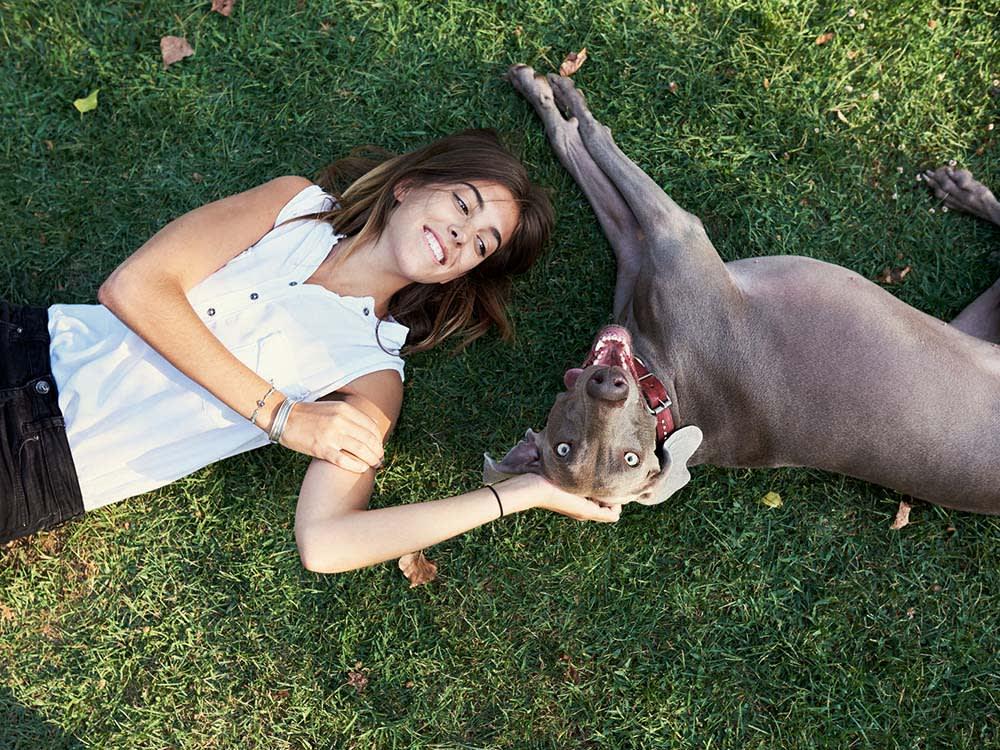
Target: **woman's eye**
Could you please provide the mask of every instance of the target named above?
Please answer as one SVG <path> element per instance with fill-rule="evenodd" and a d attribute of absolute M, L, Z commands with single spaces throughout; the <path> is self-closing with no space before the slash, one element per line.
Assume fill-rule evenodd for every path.
<path fill-rule="evenodd" d="M 455 199 L 461 212 L 465 215 L 469 213 L 467 204 L 464 201 L 458 194 L 454 194 Z"/>
<path fill-rule="evenodd" d="M 561 457 L 566 457 L 570 452 L 571 448 L 568 443 L 563 442 L 556 445 L 555 450 L 556 454 Z"/>
<path fill-rule="evenodd" d="M 481 257 L 485 258 L 487 253 L 486 245 L 481 239 L 477 237 L 477 244 L 479 253 Z"/>
<path fill-rule="evenodd" d="M 627 464 L 631 467 L 637 466 L 640 462 L 639 456 L 633 452 L 627 452 L 624 457 Z"/>

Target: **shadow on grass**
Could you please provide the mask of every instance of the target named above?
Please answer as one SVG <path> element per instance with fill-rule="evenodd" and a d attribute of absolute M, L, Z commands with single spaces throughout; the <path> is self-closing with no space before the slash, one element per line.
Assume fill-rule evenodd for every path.
<path fill-rule="evenodd" d="M 48 750 L 83 750 L 84 744 L 73 735 L 69 734 L 35 710 L 25 706 L 15 698 L 8 688 L 0 688 L 0 748 L 7 750 L 37 750 L 41 748 Z"/>

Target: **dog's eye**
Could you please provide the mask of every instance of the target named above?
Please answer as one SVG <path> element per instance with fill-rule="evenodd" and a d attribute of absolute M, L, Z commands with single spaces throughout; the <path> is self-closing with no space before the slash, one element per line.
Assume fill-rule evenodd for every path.
<path fill-rule="evenodd" d="M 640 462 L 640 458 L 636 453 L 632 452 L 627 452 L 624 457 L 627 464 L 631 467 L 637 466 Z"/>
<path fill-rule="evenodd" d="M 565 457 L 570 454 L 571 446 L 567 443 L 563 442 L 556 445 L 555 450 L 556 454 L 561 457 Z"/>

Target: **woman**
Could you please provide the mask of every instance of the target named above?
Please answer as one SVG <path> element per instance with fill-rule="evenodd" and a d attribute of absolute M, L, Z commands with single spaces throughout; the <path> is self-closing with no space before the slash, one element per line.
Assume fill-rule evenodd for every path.
<path fill-rule="evenodd" d="M 284 177 L 197 209 L 168 224 L 113 272 L 98 291 L 99 305 L 54 305 L 48 309 L 0 306 L 0 412 L 4 427 L 0 449 L 0 542 L 28 534 L 109 503 L 162 486 L 217 460 L 273 441 L 313 457 L 302 484 L 296 516 L 296 539 L 304 566 L 328 573 L 365 566 L 428 546 L 504 515 L 538 506 L 581 519 L 616 521 L 619 512 L 564 493 L 536 476 L 526 476 L 459 496 L 393 508 L 366 510 L 384 443 L 398 416 L 402 398 L 402 347 L 411 352 L 429 348 L 458 332 L 470 341 L 495 325 L 510 335 L 504 308 L 511 276 L 528 270 L 553 224 L 550 203 L 491 131 L 466 131 L 379 164 L 356 157 L 331 166 L 330 177 L 363 171 L 338 200 L 302 177 Z"/>

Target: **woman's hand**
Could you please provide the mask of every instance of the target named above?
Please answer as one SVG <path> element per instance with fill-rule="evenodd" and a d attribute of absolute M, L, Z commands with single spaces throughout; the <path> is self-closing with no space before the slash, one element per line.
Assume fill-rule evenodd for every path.
<path fill-rule="evenodd" d="M 523 503 L 522 508 L 536 507 L 545 509 L 580 521 L 616 522 L 620 518 L 621 504 L 602 505 L 592 500 L 563 491 L 545 478 L 536 474 L 524 474 L 493 485 L 504 501 L 505 489 L 515 496 L 515 502 Z"/>
<path fill-rule="evenodd" d="M 283 446 L 325 461 L 357 474 L 362 474 L 370 468 L 377 468 L 381 463 L 383 455 L 382 439 L 375 421 L 363 411 L 346 401 L 298 402 L 291 410 L 280 442 Z"/>

